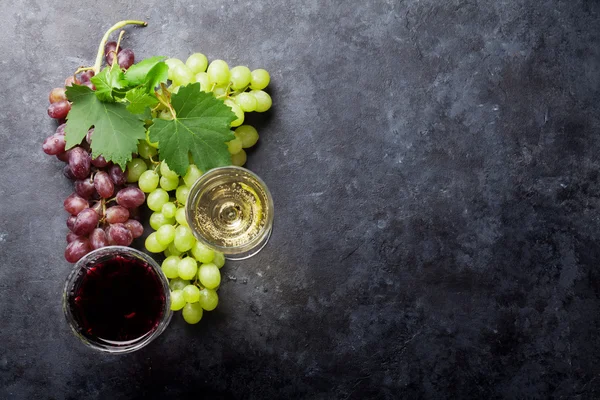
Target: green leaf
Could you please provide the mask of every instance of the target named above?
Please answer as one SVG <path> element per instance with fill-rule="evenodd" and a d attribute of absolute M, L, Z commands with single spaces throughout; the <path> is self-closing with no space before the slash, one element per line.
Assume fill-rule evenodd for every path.
<path fill-rule="evenodd" d="M 92 157 L 103 155 L 105 159 L 113 162 L 125 169 L 127 162 L 132 159 L 132 153 L 137 152 L 137 144 L 139 139 L 145 139 L 145 133 L 144 122 L 134 115 L 127 111 L 126 107 L 123 103 L 101 102 L 93 91 L 86 86 L 74 85 L 67 88 L 66 94 L 72 106 L 67 117 L 67 123 L 65 128 L 67 149 L 80 144 L 86 135 L 89 128 L 94 127 L 94 133 L 92 139 Z"/>
<path fill-rule="evenodd" d="M 147 107 L 153 108 L 158 102 L 156 97 L 147 93 L 144 88 L 135 88 L 127 92 L 125 98 L 129 103 L 126 108 L 130 112 L 134 114 L 144 114 Z"/>
<path fill-rule="evenodd" d="M 165 62 L 159 63 L 148 73 L 145 87 L 148 92 L 153 92 L 156 87 L 163 83 L 167 82 L 168 76 L 168 72 L 169 68 Z"/>
<path fill-rule="evenodd" d="M 125 74 L 125 78 L 131 86 L 135 86 L 144 85 L 149 93 L 151 91 L 162 82 L 166 82 L 168 78 L 168 66 L 162 61 L 167 57 L 157 56 L 155 57 L 151 57 L 131 66 Z"/>
<path fill-rule="evenodd" d="M 161 160 L 165 160 L 170 169 L 183 176 L 186 172 L 190 162 L 189 155 L 193 156 L 193 162 L 201 170 L 207 171 L 212 168 L 231 164 L 231 157 L 225 143 L 235 137 L 230 129 L 230 124 L 236 117 L 229 107 L 209 93 L 201 92 L 199 82 L 179 88 L 178 94 L 173 94 L 171 98 L 171 104 L 176 114 L 176 118 L 172 120 L 154 119 L 153 124 L 149 129 L 149 137 L 152 142 L 159 142 L 159 155 Z"/>
<path fill-rule="evenodd" d="M 113 68 L 107 67 L 97 75 L 91 78 L 91 82 L 96 86 L 96 96 L 102 101 L 113 102 L 113 91 L 116 89 L 124 89 L 127 85 L 127 81 L 124 80 L 123 72 L 117 67 Z"/>

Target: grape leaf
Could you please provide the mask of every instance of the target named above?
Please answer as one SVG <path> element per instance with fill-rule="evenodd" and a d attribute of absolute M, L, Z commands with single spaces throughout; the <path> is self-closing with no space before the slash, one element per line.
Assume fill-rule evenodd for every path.
<path fill-rule="evenodd" d="M 96 96 L 102 101 L 110 102 L 114 101 L 113 96 L 113 91 L 116 89 L 124 89 L 127 85 L 127 81 L 125 81 L 123 72 L 117 67 L 113 68 L 107 67 L 97 75 L 91 78 L 91 82 L 96 86 Z"/>
<path fill-rule="evenodd" d="M 230 124 L 236 117 L 229 107 L 209 93 L 201 92 L 199 83 L 194 83 L 180 88 L 177 94 L 173 94 L 171 98 L 171 104 L 177 116 L 172 120 L 154 119 L 153 124 L 149 129 L 149 137 L 152 142 L 159 142 L 159 156 L 161 160 L 165 160 L 169 167 L 180 175 L 185 175 L 190 162 L 189 155 L 191 154 L 194 164 L 200 169 L 206 171 L 212 168 L 231 164 L 231 157 L 225 142 L 234 139 L 234 135 L 230 128 Z"/>
<path fill-rule="evenodd" d="M 166 58 L 161 56 L 154 57 L 151 57 L 131 66 L 125 74 L 125 80 L 132 86 L 144 85 L 146 91 L 150 92 L 162 82 L 166 82 L 168 78 L 168 66 L 162 61 Z"/>
<path fill-rule="evenodd" d="M 125 169 L 127 162 L 132 159 L 132 153 L 137 152 L 137 144 L 139 139 L 145 139 L 145 131 L 144 122 L 127 110 L 125 104 L 110 102 L 101 102 L 93 91 L 86 86 L 74 85 L 67 88 L 66 95 L 72 105 L 67 117 L 67 123 L 65 128 L 67 148 L 75 146 L 81 143 L 90 127 L 95 127 L 92 139 L 92 158 L 102 154 L 105 159 L 113 162 Z"/>
<path fill-rule="evenodd" d="M 129 101 L 129 103 L 126 108 L 130 112 L 134 114 L 144 114 L 147 107 L 153 108 L 158 102 L 156 97 L 147 93 L 144 88 L 140 87 L 131 90 L 126 93 L 125 99 Z"/>

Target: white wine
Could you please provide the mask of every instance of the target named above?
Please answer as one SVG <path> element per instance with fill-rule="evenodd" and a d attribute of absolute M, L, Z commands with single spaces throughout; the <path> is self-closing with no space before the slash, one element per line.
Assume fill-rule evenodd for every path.
<path fill-rule="evenodd" d="M 224 253 L 227 258 L 236 260 L 248 258 L 262 249 L 268 240 L 272 229 L 273 215 L 273 202 L 268 189 L 262 180 L 257 176 L 244 168 L 231 166 L 213 169 L 205 174 L 195 182 L 190 191 L 186 207 L 187 222 L 199 241 Z"/>

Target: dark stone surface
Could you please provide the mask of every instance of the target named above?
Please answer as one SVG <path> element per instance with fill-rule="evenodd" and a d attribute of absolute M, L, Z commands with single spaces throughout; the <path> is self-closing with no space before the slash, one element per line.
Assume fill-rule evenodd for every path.
<path fill-rule="evenodd" d="M 427 398 L 590 399 L 600 397 L 600 217 L 600 95 L 600 4 L 596 1 L 391 1 L 341 2 L 140 1 L 128 4 L 118 2 L 18 0 L 3 9 L 0 48 L 2 59 L 0 213 L 0 399 L 273 398 L 357 399 Z M 62 174 L 59 162 L 41 153 L 41 142 L 55 127 L 46 115 L 47 93 L 80 64 L 92 64 L 100 37 L 113 22 L 128 17 L 147 19 L 150 25 L 144 29 L 129 28 L 125 41 L 141 57 L 160 54 L 184 58 L 193 51 L 271 72 L 274 109 L 257 122 L 262 139 L 246 165 L 263 177 L 273 191 L 277 212 L 274 234 L 267 248 L 252 260 L 226 264 L 219 307 L 196 326 L 187 326 L 178 315 L 159 340 L 137 353 L 118 357 L 96 354 L 84 347 L 69 331 L 61 310 L 61 291 L 70 267 L 63 259 L 65 222 L 62 200 L 73 190 Z"/>

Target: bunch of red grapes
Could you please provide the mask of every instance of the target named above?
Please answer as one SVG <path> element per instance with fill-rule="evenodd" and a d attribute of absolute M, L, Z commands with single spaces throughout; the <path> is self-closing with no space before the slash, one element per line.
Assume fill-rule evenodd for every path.
<path fill-rule="evenodd" d="M 62 122 L 53 134 L 43 142 L 43 151 L 49 155 L 54 155 L 60 160 L 66 163 L 62 173 L 74 182 L 75 192 L 65 199 L 64 208 L 70 215 L 67 219 L 67 226 L 70 230 L 66 238 L 68 244 L 65 251 L 65 257 L 68 262 L 74 263 L 91 251 L 109 245 L 130 245 L 134 239 L 143 234 L 143 225 L 139 222 L 138 209 L 145 202 L 145 194 L 135 185 L 127 185 L 127 171 L 100 156 L 92 159 L 90 147 L 94 128 L 90 129 L 84 140 L 78 145 L 66 151 L 65 130 L 65 120 L 71 107 L 63 88 L 53 88 L 49 96 L 50 105 L 48 109 L 48 115 Z M 108 42 L 105 48 L 105 57 L 108 64 L 112 65 L 116 57 L 119 68 L 127 70 L 134 62 L 134 52 L 129 49 L 117 49 L 117 42 Z M 88 70 L 77 76 L 69 76 L 65 82 L 65 87 L 75 84 L 84 85 L 96 90 L 91 80 L 94 75 L 94 70 Z"/>

